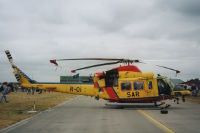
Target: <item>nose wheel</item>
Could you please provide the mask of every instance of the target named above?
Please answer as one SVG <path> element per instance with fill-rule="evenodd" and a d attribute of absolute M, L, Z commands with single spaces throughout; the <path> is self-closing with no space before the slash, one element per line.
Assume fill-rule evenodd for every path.
<path fill-rule="evenodd" d="M 166 109 L 161 109 L 160 113 L 163 114 L 168 114 L 168 110 Z"/>

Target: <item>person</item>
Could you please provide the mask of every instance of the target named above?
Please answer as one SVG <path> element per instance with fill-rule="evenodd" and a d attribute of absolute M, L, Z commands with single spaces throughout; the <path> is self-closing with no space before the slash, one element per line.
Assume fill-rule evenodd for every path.
<path fill-rule="evenodd" d="M 197 96 L 198 92 L 197 94 L 197 89 L 195 85 L 194 85 L 190 88 L 192 88 L 192 96 Z"/>
<path fill-rule="evenodd" d="M 8 101 L 6 97 L 8 87 L 7 89 L 7 83 L 4 83 L 2 87 L 2 93 L 1 91 L 2 95 L 0 102 L 1 104 L 3 100 L 4 99 L 7 104 L 8 102 Z"/>
<path fill-rule="evenodd" d="M 0 92 L 2 92 L 3 88 L 3 84 L 0 84 Z"/>
<path fill-rule="evenodd" d="M 30 95 L 31 93 L 31 89 L 27 88 L 26 89 L 27 95 Z"/>
<path fill-rule="evenodd" d="M 32 89 L 32 95 L 34 95 L 35 90 L 33 86 Z"/>

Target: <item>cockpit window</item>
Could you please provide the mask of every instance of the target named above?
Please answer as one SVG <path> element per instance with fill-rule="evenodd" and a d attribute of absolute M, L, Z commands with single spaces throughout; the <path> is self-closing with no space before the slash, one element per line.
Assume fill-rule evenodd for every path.
<path fill-rule="evenodd" d="M 159 94 L 165 94 L 170 95 L 171 93 L 171 89 L 168 83 L 167 83 L 162 79 L 158 79 L 157 82 L 158 82 L 158 86 Z"/>

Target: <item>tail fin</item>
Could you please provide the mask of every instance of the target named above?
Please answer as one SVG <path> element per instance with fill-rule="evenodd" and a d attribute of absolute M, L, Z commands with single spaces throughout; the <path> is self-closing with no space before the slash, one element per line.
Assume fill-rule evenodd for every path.
<path fill-rule="evenodd" d="M 20 82 L 22 84 L 28 84 L 35 83 L 37 82 L 31 79 L 24 73 L 14 64 L 13 59 L 9 51 L 10 50 L 6 50 L 5 52 L 12 67 L 14 71 L 15 72 L 13 72 L 18 82 Z"/>

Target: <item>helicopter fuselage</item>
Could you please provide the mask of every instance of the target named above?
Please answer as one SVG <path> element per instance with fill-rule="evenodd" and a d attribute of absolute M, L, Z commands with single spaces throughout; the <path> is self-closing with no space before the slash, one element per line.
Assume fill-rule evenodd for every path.
<path fill-rule="evenodd" d="M 153 73 L 143 73 L 135 66 L 120 66 L 120 67 L 104 72 L 95 74 L 93 79 L 93 83 L 83 83 L 79 84 L 75 83 L 69 83 L 65 84 L 61 83 L 52 83 L 32 82 L 32 83 L 23 76 L 20 71 L 16 68 L 19 74 L 21 83 L 22 86 L 28 88 L 34 88 L 38 89 L 55 91 L 60 92 L 73 94 L 80 95 L 91 96 L 97 99 L 103 99 L 107 100 L 111 102 L 130 103 L 149 103 L 163 100 L 168 99 L 172 99 L 173 97 L 171 89 L 165 81 L 164 78 L 160 78 L 156 77 Z"/>
<path fill-rule="evenodd" d="M 24 87 L 32 89 L 33 88 L 37 89 L 48 90 L 72 94 L 90 96 L 94 97 L 97 99 L 103 99 L 107 100 L 111 102 L 129 102 L 133 103 L 136 102 L 140 103 L 145 102 L 154 102 L 163 100 L 168 99 L 172 99 L 174 95 L 172 89 L 163 77 L 157 76 L 157 77 L 152 73 L 142 73 L 138 67 L 133 65 L 129 65 L 130 62 L 139 62 L 138 60 L 134 60 L 112 59 L 105 59 L 108 60 L 115 60 L 115 62 L 112 62 L 94 65 L 74 70 L 72 71 L 74 72 L 78 70 L 87 69 L 93 67 L 122 63 L 125 61 L 129 64 L 125 66 L 120 66 L 116 68 L 103 72 L 94 74 L 93 83 L 65 83 L 67 84 L 59 83 L 53 83 L 37 82 L 31 79 L 16 66 L 13 62 L 12 56 L 8 50 L 5 52 L 13 69 L 14 69 L 14 74 L 18 82 Z M 56 60 L 52 60 L 53 63 L 57 65 Z M 94 58 L 97 60 L 102 60 L 102 58 Z M 86 58 L 89 59 L 95 60 L 93 58 Z M 71 58 L 67 60 L 72 60 Z"/>

